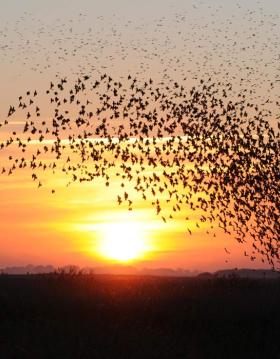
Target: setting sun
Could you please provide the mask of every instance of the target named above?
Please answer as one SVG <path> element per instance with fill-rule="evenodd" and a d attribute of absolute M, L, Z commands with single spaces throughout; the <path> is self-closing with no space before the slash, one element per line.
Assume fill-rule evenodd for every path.
<path fill-rule="evenodd" d="M 144 235 L 138 223 L 128 223 L 122 222 L 124 223 L 112 223 L 101 229 L 101 236 L 99 246 L 99 252 L 104 258 L 118 261 L 123 262 L 127 262 L 133 260 L 140 259 L 144 254 L 147 250 L 147 246 L 145 244 L 145 240 Z"/>

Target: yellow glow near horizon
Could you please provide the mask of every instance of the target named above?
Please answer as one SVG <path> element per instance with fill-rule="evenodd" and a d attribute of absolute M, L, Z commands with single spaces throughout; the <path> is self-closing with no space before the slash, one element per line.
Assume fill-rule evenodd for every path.
<path fill-rule="evenodd" d="M 139 224 L 135 222 L 117 222 L 115 223 L 110 223 L 103 227 L 100 231 L 101 236 L 98 251 L 101 255 L 103 257 L 107 259 L 114 260 L 122 262 L 127 262 L 138 259 L 142 258 L 145 253 L 148 249 L 145 243 L 144 233 L 142 232 Z"/>

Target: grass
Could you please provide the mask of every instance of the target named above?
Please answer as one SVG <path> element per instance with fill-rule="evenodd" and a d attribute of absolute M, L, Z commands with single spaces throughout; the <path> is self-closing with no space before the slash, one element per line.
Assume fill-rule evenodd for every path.
<path fill-rule="evenodd" d="M 156 358 L 189 358 L 193 359 L 208 358 L 253 358 L 280 358 L 280 314 L 279 310 L 280 296 L 280 280 L 274 280 L 175 278 L 169 278 L 126 276 L 50 274 L 46 275 L 12 276 L 0 275 L 0 358 L 8 359 L 13 358 L 117 358 Z"/>

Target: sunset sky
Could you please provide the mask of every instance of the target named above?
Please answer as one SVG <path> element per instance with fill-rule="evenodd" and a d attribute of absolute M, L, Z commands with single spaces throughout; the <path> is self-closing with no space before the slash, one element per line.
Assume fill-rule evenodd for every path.
<path fill-rule="evenodd" d="M 261 104 L 268 98 L 274 100 L 279 98 L 280 81 L 280 4 L 278 0 L 260 1 L 246 0 L 241 2 L 216 0 L 210 1 L 158 0 L 142 1 L 114 0 L 97 1 L 88 0 L 74 1 L 0 0 L 0 120 L 4 123 L 10 104 L 16 104 L 19 96 L 28 90 L 42 92 L 49 86 L 49 82 L 66 76 L 73 81 L 82 74 L 89 74 L 94 78 L 105 72 L 119 79 L 126 78 L 129 72 L 141 79 L 153 78 L 158 81 L 184 80 L 190 88 L 201 78 L 213 77 L 214 82 L 224 78 L 233 84 L 236 93 L 244 88 L 254 91 L 250 95 L 255 102 Z M 144 201 L 134 193 L 135 204 L 131 212 L 126 206 L 118 205 L 116 198 L 120 187 L 120 179 L 116 177 L 108 188 L 101 179 L 93 183 L 67 185 L 69 179 L 58 172 L 54 177 L 50 171 L 45 174 L 44 186 L 38 189 L 31 179 L 31 172 L 25 169 L 10 176 L 0 176 L 0 267 L 47 264 L 58 266 L 73 264 L 83 267 L 109 266 L 115 263 L 127 264 L 140 268 L 182 268 L 201 271 L 240 267 L 263 267 L 268 265 L 258 260 L 253 263 L 243 254 L 250 246 L 240 244 L 217 228 L 214 234 L 206 235 L 207 227 L 197 228 L 195 224 L 196 216 L 187 209 L 165 224 L 148 201 Z M 20 128 L 24 120 L 19 111 L 12 119 L 7 131 L 0 129 L 0 140 L 7 138 L 9 131 Z M 1 168 L 8 162 L 5 151 L 0 153 Z M 43 115 L 47 118 L 50 114 L 42 96 Z M 56 194 L 51 194 L 51 188 L 56 188 Z M 187 227 L 192 231 L 192 235 L 187 235 Z M 184 219 L 190 215 L 188 226 Z"/>

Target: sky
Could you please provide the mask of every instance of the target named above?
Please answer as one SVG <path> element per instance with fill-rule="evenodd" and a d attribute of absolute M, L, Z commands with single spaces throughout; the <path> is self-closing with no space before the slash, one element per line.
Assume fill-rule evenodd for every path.
<path fill-rule="evenodd" d="M 141 79 L 153 78 L 159 82 L 179 81 L 190 88 L 201 79 L 211 78 L 215 81 L 229 82 L 233 84 L 233 97 L 245 89 L 249 98 L 272 111 L 271 123 L 276 110 L 267 100 L 279 100 L 280 70 L 279 26 L 280 4 L 277 0 L 261 1 L 246 0 L 242 1 L 165 1 L 92 0 L 70 1 L 0 0 L 0 120 L 4 123 L 9 106 L 17 101 L 19 96 L 29 90 L 43 93 L 51 81 L 64 77 L 73 81 L 78 77 L 88 73 L 94 78 L 105 72 L 122 81 L 131 73 Z M 68 180 L 61 174 L 45 174 L 45 186 L 38 189 L 30 178 L 30 171 L 21 171 L 12 176 L 0 176 L 0 267 L 33 264 L 51 264 L 57 266 L 72 264 L 90 267 L 124 263 L 141 268 L 182 268 L 205 271 L 223 268 L 268 266 L 258 260 L 252 263 L 243 253 L 248 250 L 249 245 L 241 245 L 217 228 L 214 235 L 206 235 L 207 228 L 196 228 L 194 217 L 189 224 L 193 236 L 188 236 L 183 218 L 190 213 L 188 208 L 174 219 L 166 224 L 157 215 L 149 203 L 136 197 L 133 211 L 118 205 L 116 199 L 120 183 L 118 178 L 107 188 L 101 180 L 94 183 L 67 186 Z M 112 249 L 112 237 L 125 249 L 133 238 L 140 247 L 134 260 L 120 261 L 107 254 L 111 251 L 104 248 L 104 241 Z M 9 129 L 19 129 L 24 119 L 17 112 Z M 43 115 L 47 118 L 50 114 L 47 104 L 42 94 Z M 3 165 L 8 159 L 2 151 L 0 158 Z M 9 133 L 1 130 L 0 139 L 4 139 Z M 126 227 L 128 240 L 121 244 Z M 49 194 L 54 186 L 57 190 L 54 195 Z"/>

